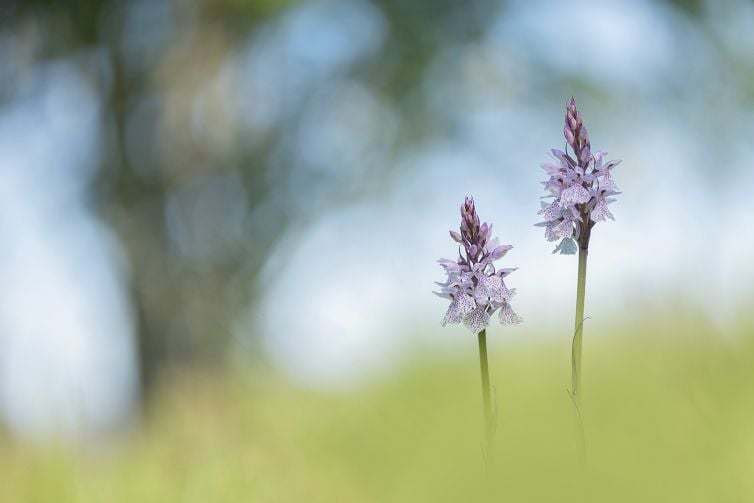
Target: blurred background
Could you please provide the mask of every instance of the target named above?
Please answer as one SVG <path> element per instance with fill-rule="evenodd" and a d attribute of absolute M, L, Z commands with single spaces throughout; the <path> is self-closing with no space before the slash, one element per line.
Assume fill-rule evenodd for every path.
<path fill-rule="evenodd" d="M 430 293 L 443 274 L 435 259 L 457 253 L 447 231 L 458 226 L 462 198 L 473 193 L 482 219 L 494 223 L 494 234 L 515 247 L 502 262 L 518 269 L 507 283 L 518 290 L 513 306 L 526 322 L 518 327 L 491 327 L 492 372 L 515 388 L 498 388 L 498 401 L 523 400 L 499 424 L 520 425 L 519 432 L 499 441 L 501 452 L 537 452 L 564 462 L 543 473 L 565 476 L 578 455 L 573 452 L 567 384 L 577 258 L 553 254 L 536 223 L 548 150 L 561 147 L 565 101 L 575 96 L 595 147 L 623 160 L 614 176 L 623 193 L 612 208 L 617 221 L 599 224 L 592 237 L 587 294 L 586 402 L 593 371 L 592 424 L 596 451 L 621 442 L 635 446 L 640 474 L 602 459 L 603 480 L 656 480 L 643 458 L 667 459 L 685 482 L 700 473 L 708 492 L 691 485 L 686 501 L 744 501 L 754 497 L 754 486 L 742 475 L 754 465 L 754 452 L 740 438 L 754 439 L 750 337 L 754 273 L 752 224 L 754 173 L 754 3 L 742 0 L 591 1 L 223 0 L 3 0 L 0 11 L 0 460 L 14 501 L 108 500 L 202 501 L 253 495 L 260 501 L 356 501 L 459 500 L 465 486 L 424 494 L 420 480 L 436 481 L 446 467 L 426 468 L 439 438 L 461 438 L 450 450 L 469 462 L 457 475 L 466 482 L 479 475 L 481 429 L 474 339 L 461 326 L 439 328 L 446 304 Z M 248 475 L 276 467 L 295 479 L 286 491 Z M 633 445 L 625 436 L 640 424 L 653 425 L 660 416 L 669 424 L 636 432 Z M 675 417 L 700 421 L 693 431 L 678 430 Z M 543 418 L 563 421 L 565 436 L 556 436 Z M 442 409 L 435 432 L 422 414 Z M 527 463 L 502 455 L 502 471 Z M 517 481 L 542 480 L 521 468 Z M 624 490 L 628 502 L 652 497 Z M 617 382 L 633 402 L 605 386 Z M 423 455 L 407 466 L 406 449 Z M 713 467 L 736 480 L 715 479 Z M 629 414 L 639 402 L 647 417 Z M 655 441 L 676 434 L 670 446 Z"/>

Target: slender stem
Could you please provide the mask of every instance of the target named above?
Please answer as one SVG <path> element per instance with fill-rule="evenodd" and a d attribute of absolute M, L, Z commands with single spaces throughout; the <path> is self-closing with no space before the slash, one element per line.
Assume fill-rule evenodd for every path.
<path fill-rule="evenodd" d="M 486 330 L 482 330 L 478 335 L 481 376 L 483 400 L 483 407 L 485 422 L 485 457 L 488 468 L 492 461 L 492 447 L 495 429 L 492 409 L 490 383 L 488 365 L 486 338 Z"/>
<path fill-rule="evenodd" d="M 575 324 L 574 336 L 572 346 L 572 388 L 571 392 L 578 408 L 581 400 L 581 372 L 582 350 L 582 338 L 584 318 L 585 288 L 588 248 L 587 246 L 579 246 L 579 252 L 578 273 Z"/>
<path fill-rule="evenodd" d="M 585 499 L 588 499 L 588 487 L 587 476 L 588 468 L 585 435 L 581 411 L 582 379 L 582 340 L 584 319 L 585 293 L 588 247 L 593 224 L 588 213 L 582 212 L 582 220 L 588 223 L 582 230 L 579 240 L 579 254 L 577 286 L 575 324 L 572 346 L 572 379 L 571 396 L 574 406 L 578 440 L 581 461 L 583 490 Z"/>

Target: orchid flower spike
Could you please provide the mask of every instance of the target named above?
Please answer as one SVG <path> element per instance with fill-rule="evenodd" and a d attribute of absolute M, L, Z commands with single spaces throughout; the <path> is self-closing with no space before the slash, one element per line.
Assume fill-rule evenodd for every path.
<path fill-rule="evenodd" d="M 596 222 L 614 218 L 607 205 L 615 201 L 614 196 L 620 193 L 612 177 L 612 169 L 619 164 L 620 160 L 605 161 L 607 152 L 592 151 L 589 138 L 581 113 L 577 110 L 575 101 L 572 97 L 566 107 L 564 134 L 567 146 L 565 152 L 554 148 L 551 152 L 555 163 L 550 162 L 542 164 L 542 168 L 548 173 L 549 179 L 542 183 L 549 194 L 543 199 L 554 198 L 550 203 L 542 202 L 539 214 L 545 219 L 536 226 L 545 227 L 545 236 L 548 241 L 560 240 L 553 253 L 575 254 L 578 248 L 577 244 L 585 248 L 588 244 L 590 231 Z"/>
<path fill-rule="evenodd" d="M 497 238 L 490 239 L 492 226 L 486 223 L 481 223 L 472 196 L 467 196 L 461 210 L 461 219 L 460 232 L 450 231 L 451 238 L 459 244 L 459 256 L 457 260 L 442 259 L 438 261 L 445 270 L 448 279 L 443 283 L 437 283 L 440 287 L 440 292 L 433 292 L 441 297 L 449 300 L 450 304 L 441 324 L 463 322 L 466 327 L 475 334 L 487 328 L 492 315 L 499 311 L 499 318 L 502 324 L 518 324 L 523 320 L 513 311 L 509 302 L 515 293 L 515 289 L 507 289 L 504 279 L 516 268 L 506 268 L 496 269 L 494 262 L 503 257 L 513 246 L 501 245 Z"/>

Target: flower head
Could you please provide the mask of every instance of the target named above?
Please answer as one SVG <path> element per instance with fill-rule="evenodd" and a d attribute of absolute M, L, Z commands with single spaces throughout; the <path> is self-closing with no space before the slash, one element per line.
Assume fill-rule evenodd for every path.
<path fill-rule="evenodd" d="M 513 312 L 509 302 L 515 293 L 515 289 L 508 289 L 504 280 L 515 268 L 496 269 L 494 262 L 504 256 L 513 246 L 500 244 L 497 238 L 490 239 L 492 226 L 486 223 L 481 223 L 472 197 L 467 196 L 461 210 L 461 219 L 460 232 L 450 231 L 451 238 L 459 244 L 459 256 L 457 260 L 442 259 L 438 261 L 445 270 L 447 277 L 446 282 L 438 284 L 441 292 L 434 292 L 441 297 L 451 301 L 442 322 L 443 326 L 448 323 L 462 323 L 472 332 L 477 333 L 486 328 L 492 315 L 499 310 L 499 320 L 505 324 L 517 324 L 523 320 Z"/>
<path fill-rule="evenodd" d="M 606 152 L 592 152 L 588 133 L 583 123 L 581 113 L 577 110 L 575 101 L 572 97 L 567 104 L 565 119 L 564 134 L 567 145 L 565 152 L 554 148 L 551 152 L 555 163 L 543 163 L 542 168 L 549 174 L 549 179 L 542 183 L 549 194 L 544 198 L 554 198 L 549 202 L 542 202 L 539 213 L 545 221 L 536 224 L 545 228 L 545 237 L 550 241 L 560 240 L 553 253 L 572 254 L 578 249 L 576 241 L 583 245 L 588 244 L 589 234 L 596 222 L 614 218 L 607 206 L 616 200 L 612 197 L 619 194 L 618 188 L 612 178 L 612 169 L 619 164 L 620 160 L 604 162 Z"/>

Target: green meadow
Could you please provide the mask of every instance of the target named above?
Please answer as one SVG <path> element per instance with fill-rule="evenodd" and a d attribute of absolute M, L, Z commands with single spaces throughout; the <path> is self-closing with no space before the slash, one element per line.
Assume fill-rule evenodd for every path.
<path fill-rule="evenodd" d="M 589 325 L 585 332 L 583 415 L 586 435 L 586 464 L 581 458 L 573 406 L 566 391 L 570 379 L 569 336 L 543 336 L 529 343 L 497 326 L 491 329 L 491 369 L 498 409 L 495 463 L 486 474 L 482 457 L 482 413 L 475 339 L 451 356 L 416 347 L 416 356 L 389 375 L 345 391 L 321 392 L 295 386 L 269 370 L 226 374 L 194 371 L 177 372 L 165 377 L 144 413 L 128 430 L 100 442 L 22 442 L 5 435 L 0 444 L 0 484 L 3 502 L 187 502 L 232 501 L 265 502 L 454 502 L 477 501 L 542 502 L 754 502 L 754 322 L 745 319 L 723 330 L 683 312 L 673 316 L 607 326 Z"/>

